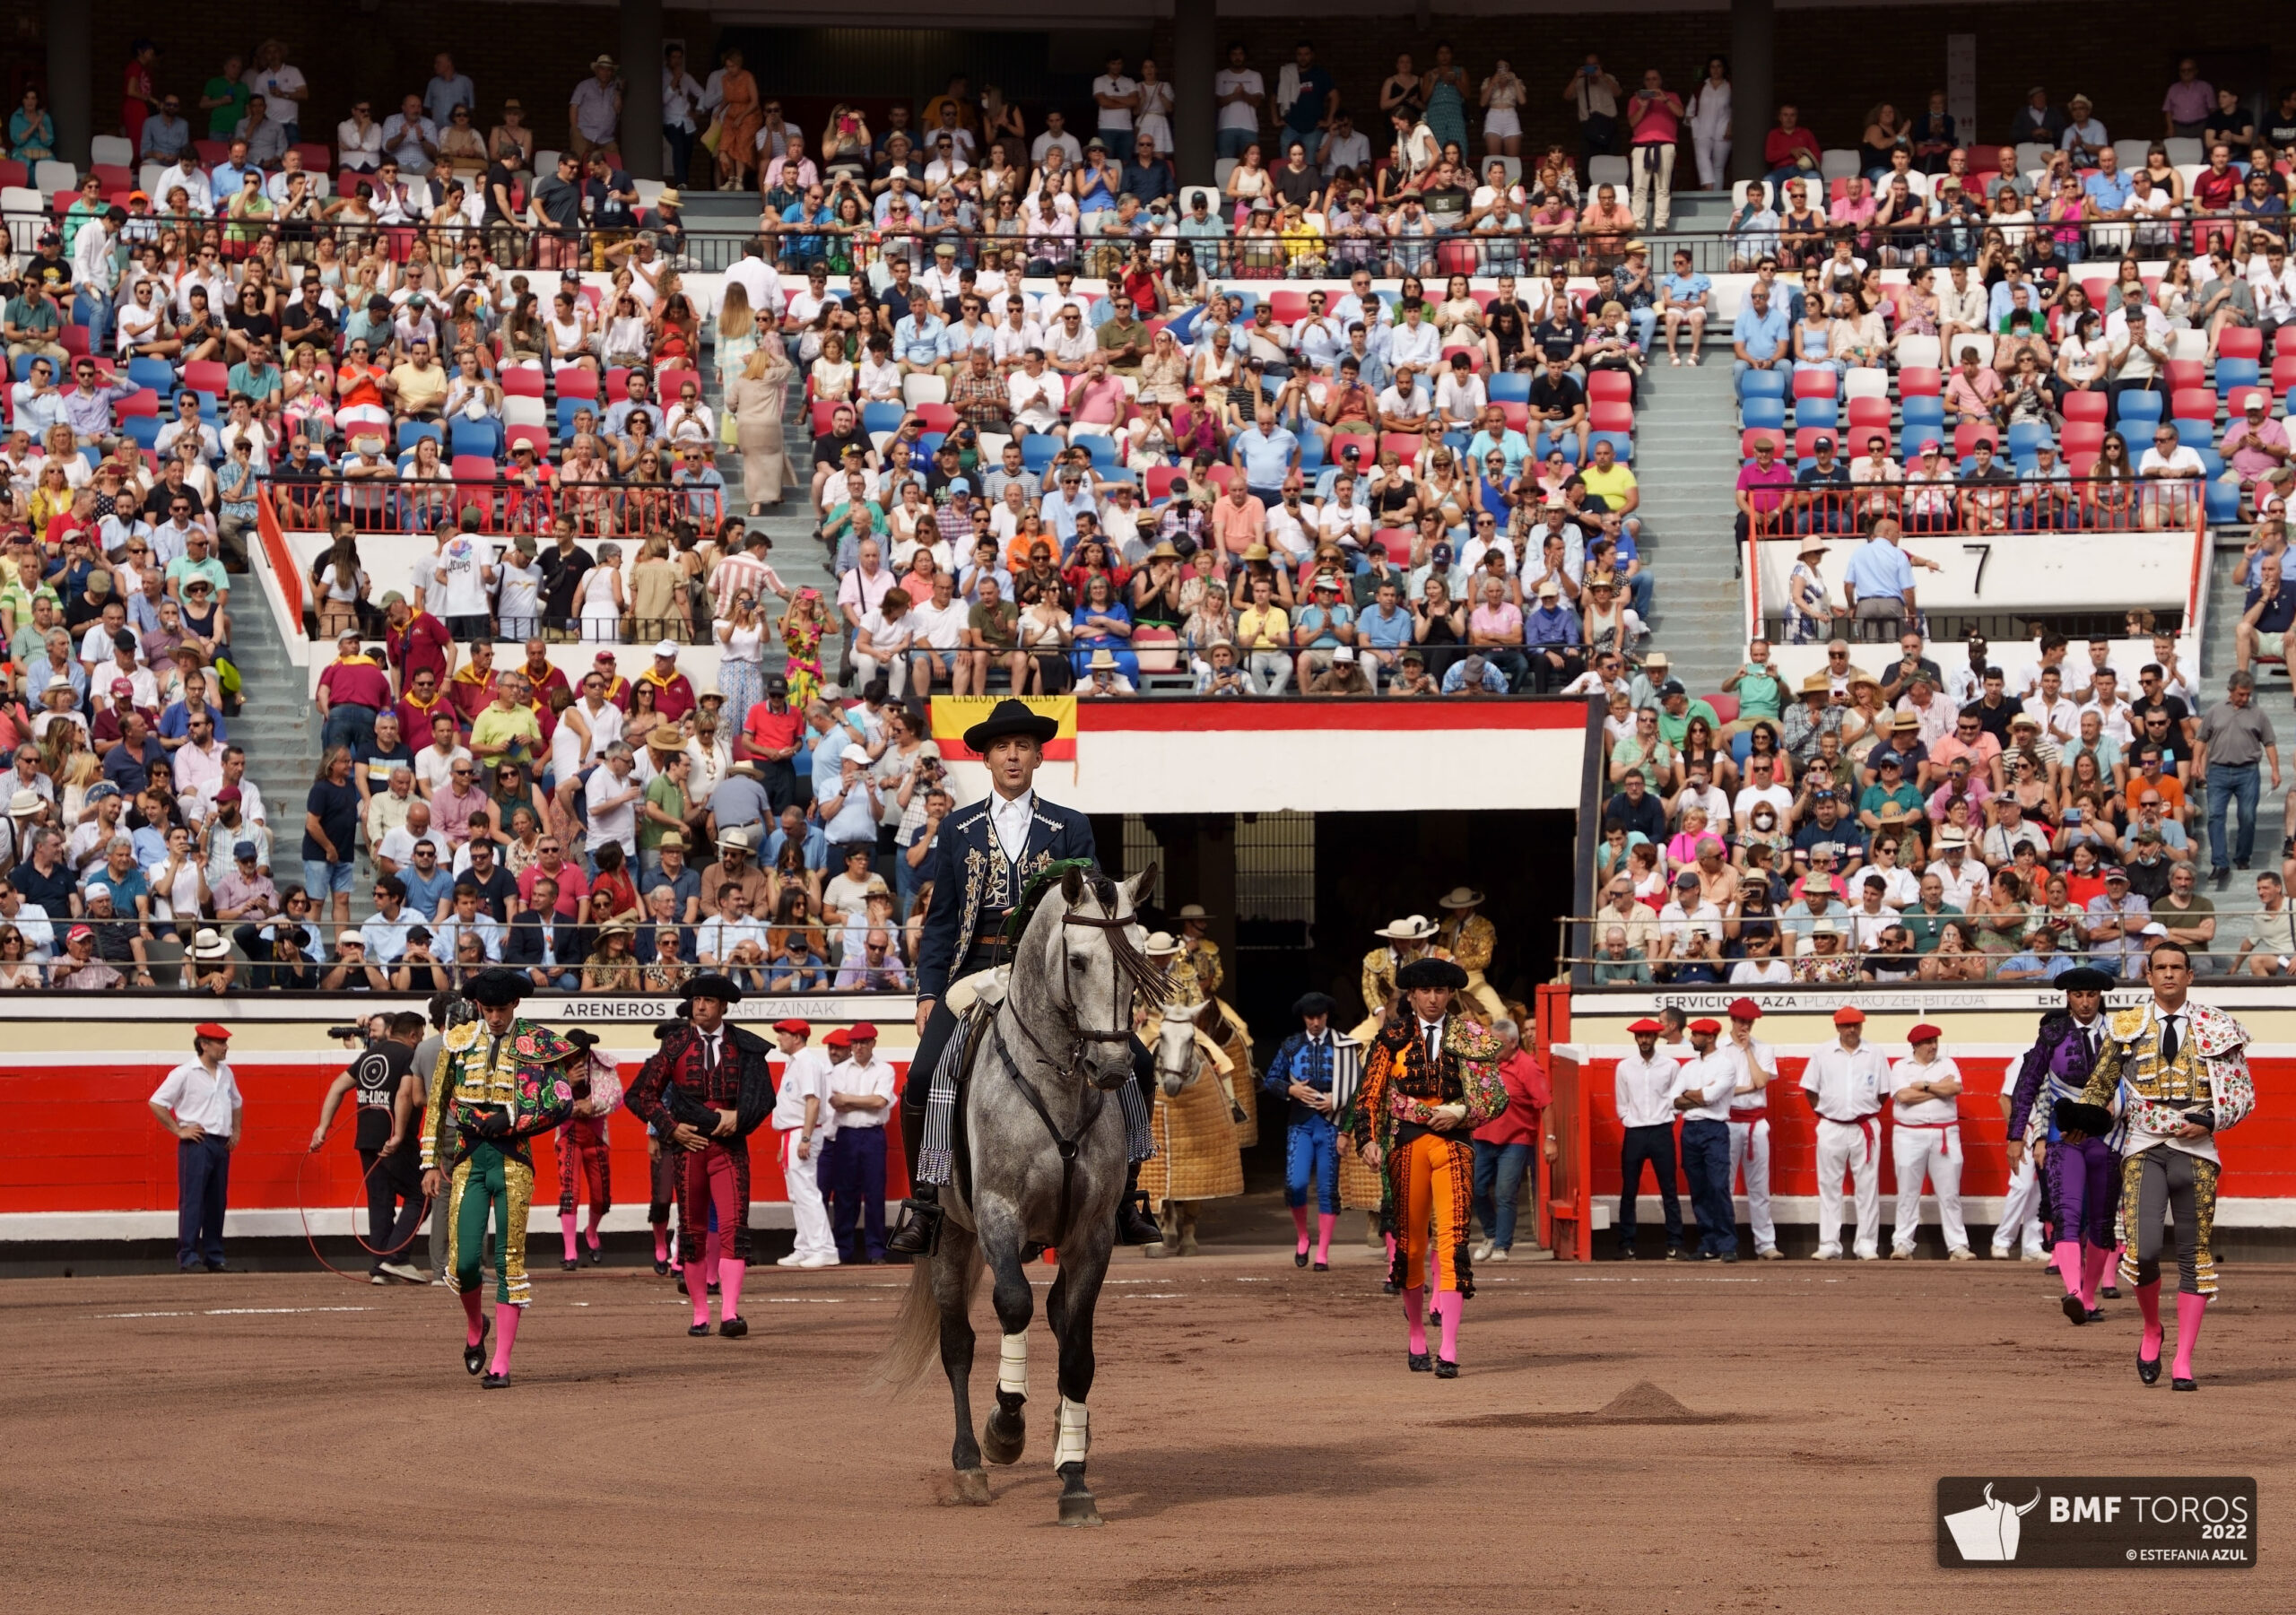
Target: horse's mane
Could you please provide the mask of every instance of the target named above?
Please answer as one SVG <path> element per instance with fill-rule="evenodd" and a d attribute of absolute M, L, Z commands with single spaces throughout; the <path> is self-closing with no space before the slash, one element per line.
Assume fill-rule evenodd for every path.
<path fill-rule="evenodd" d="M 1123 927 L 1096 927 L 1109 944 L 1119 974 L 1139 990 L 1161 997 L 1170 989 L 1169 974 L 1148 958 Z M 1022 899 L 1035 910 L 1029 915 L 1027 925 L 1032 926 L 1042 913 L 1052 908 L 1051 899 L 1057 898 L 1062 916 L 1071 910 L 1060 884 L 1060 864 L 1033 878 Z M 1076 864 L 1086 891 L 1110 916 L 1118 913 L 1124 893 L 1118 881 L 1077 860 Z M 1054 949 L 1057 930 L 1048 930 L 1041 945 L 1048 951 Z"/>

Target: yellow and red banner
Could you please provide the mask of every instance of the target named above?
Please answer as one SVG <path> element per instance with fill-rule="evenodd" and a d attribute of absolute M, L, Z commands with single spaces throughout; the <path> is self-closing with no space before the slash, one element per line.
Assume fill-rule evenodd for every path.
<path fill-rule="evenodd" d="M 987 718 L 998 703 L 1011 698 L 993 696 L 938 696 L 930 699 L 930 733 L 945 760 L 955 761 L 980 761 L 980 756 L 964 745 L 963 735 L 968 729 Z M 1076 757 L 1077 703 L 1074 694 L 1021 698 L 1025 705 L 1036 715 L 1052 719 L 1059 725 L 1055 737 L 1044 746 L 1043 754 L 1047 760 L 1074 760 Z"/>

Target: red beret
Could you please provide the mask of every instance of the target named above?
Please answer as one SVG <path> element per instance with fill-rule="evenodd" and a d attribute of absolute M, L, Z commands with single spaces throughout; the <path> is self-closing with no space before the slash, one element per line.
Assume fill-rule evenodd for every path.
<path fill-rule="evenodd" d="M 1833 1022 L 1838 1025 L 1851 1025 L 1863 1023 L 1866 1018 L 1865 1012 L 1853 1005 L 1845 1005 L 1834 1012 Z"/>
<path fill-rule="evenodd" d="M 1631 1035 L 1638 1036 L 1646 1034 L 1657 1035 L 1663 1033 L 1664 1028 L 1657 1020 L 1646 1017 L 1630 1024 L 1627 1029 Z"/>
<path fill-rule="evenodd" d="M 218 1024 L 211 1022 L 201 1022 L 195 1027 L 195 1034 L 200 1038 L 229 1041 L 232 1035 L 229 1029 Z"/>
<path fill-rule="evenodd" d="M 772 1029 L 777 1032 L 804 1037 L 810 1037 L 810 1023 L 804 1019 L 792 1017 L 773 1022 Z"/>
<path fill-rule="evenodd" d="M 1689 1023 L 1687 1029 L 1693 1033 L 1718 1036 L 1722 1029 L 1718 1022 L 1710 1018 L 1702 1018 Z"/>
<path fill-rule="evenodd" d="M 1727 1013 L 1731 1019 L 1751 1021 L 1761 1018 L 1763 1012 L 1753 1001 L 1746 997 L 1740 997 L 1728 1005 Z"/>
<path fill-rule="evenodd" d="M 823 1039 L 824 1046 L 835 1048 L 842 1048 L 848 1047 L 852 1040 L 849 1031 L 842 1027 L 831 1030 Z"/>
<path fill-rule="evenodd" d="M 874 1023 L 865 1021 L 853 1024 L 848 1030 L 849 1041 L 876 1040 L 880 1032 Z"/>
<path fill-rule="evenodd" d="M 1942 1028 L 1925 1022 L 1913 1027 L 1907 1035 L 1909 1044 L 1915 1045 L 1928 1041 L 1935 1041 L 1943 1038 Z"/>

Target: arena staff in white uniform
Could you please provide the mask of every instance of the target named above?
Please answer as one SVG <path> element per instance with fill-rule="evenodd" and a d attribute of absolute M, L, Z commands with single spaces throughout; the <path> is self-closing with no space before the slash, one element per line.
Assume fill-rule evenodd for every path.
<path fill-rule="evenodd" d="M 1925 1176 L 1935 1192 L 1949 1261 L 1972 1260 L 1962 1215 L 1960 1188 L 1964 1159 L 1958 1120 L 1958 1099 L 1963 1082 L 1955 1061 L 1939 1055 L 1940 1028 L 1922 1022 L 1908 1032 L 1911 1055 L 1892 1064 L 1892 1142 L 1897 1194 L 1892 1258 L 1911 1260 L 1919 1223 L 1918 1211 Z"/>
<path fill-rule="evenodd" d="M 1763 1012 L 1750 998 L 1741 997 L 1729 1005 L 1730 1033 L 1728 1048 L 1736 1055 L 1743 1072 L 1730 1109 L 1730 1182 L 1743 1178 L 1750 1224 L 1759 1260 L 1780 1260 L 1770 1198 L 1770 1133 L 1766 1087 L 1779 1077 L 1775 1051 L 1752 1036 L 1753 1025 Z"/>
<path fill-rule="evenodd" d="M 885 1124 L 899 1096 L 899 1079 L 891 1064 L 876 1057 L 877 1028 L 864 1020 L 847 1029 L 850 1057 L 833 1068 L 831 1101 L 835 1112 L 839 1141 L 833 1158 L 832 1240 L 838 1257 L 879 1264 L 886 1260 L 884 1218 L 886 1168 Z"/>
<path fill-rule="evenodd" d="M 1855 1252 L 1859 1260 L 1879 1260 L 1879 1114 L 1888 1081 L 1887 1064 L 1879 1052 L 1861 1045 L 1865 1013 L 1851 1004 L 1836 1011 L 1837 1043 L 1816 1053 L 1807 1062 L 1799 1085 L 1817 1113 L 1816 1138 L 1819 1215 L 1817 1260 L 1839 1260 L 1843 1177 L 1851 1174 L 1857 1221 Z"/>
<path fill-rule="evenodd" d="M 777 1260 L 777 1265 L 816 1269 L 838 1263 L 828 1214 L 818 1183 L 818 1169 L 825 1147 L 835 1133 L 836 1119 L 830 1104 L 830 1056 L 823 1049 L 809 1046 L 810 1025 L 803 1019 L 790 1018 L 775 1022 L 773 1029 L 786 1061 L 770 1123 L 781 1137 L 781 1164 L 796 1227 L 793 1252 Z"/>

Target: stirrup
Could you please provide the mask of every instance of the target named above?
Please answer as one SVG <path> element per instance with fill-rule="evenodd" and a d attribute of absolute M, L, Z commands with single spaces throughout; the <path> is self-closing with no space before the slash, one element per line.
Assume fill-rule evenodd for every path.
<path fill-rule="evenodd" d="M 914 1195 L 905 1200 L 903 1221 L 887 1239 L 886 1248 L 890 1253 L 917 1256 L 928 1256 L 936 1254 L 944 1214 L 935 1195 Z"/>
<path fill-rule="evenodd" d="M 1118 1212 L 1119 1237 L 1122 1243 L 1132 1245 L 1152 1245 L 1164 1243 L 1163 1230 L 1155 1222 L 1152 1214 L 1150 1200 L 1145 1191 L 1130 1190 L 1120 1201 Z"/>

